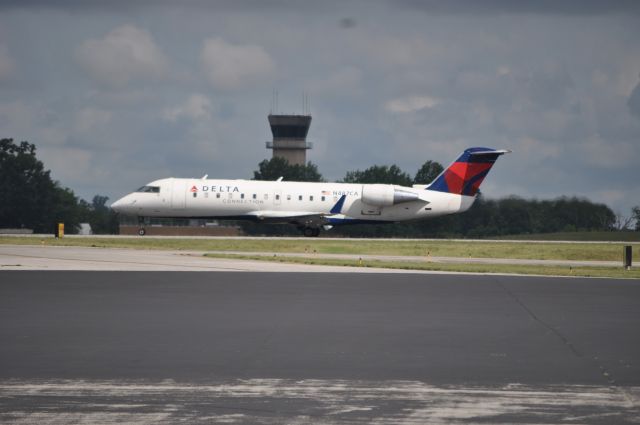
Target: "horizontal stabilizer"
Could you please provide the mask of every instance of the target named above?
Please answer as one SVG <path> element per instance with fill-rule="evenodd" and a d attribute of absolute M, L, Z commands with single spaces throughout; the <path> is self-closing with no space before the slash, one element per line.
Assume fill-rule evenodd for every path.
<path fill-rule="evenodd" d="M 495 154 L 499 155 L 513 152 L 510 150 L 502 149 L 498 150 L 488 149 L 490 150 L 468 152 L 471 156 L 480 155 L 495 155 Z"/>

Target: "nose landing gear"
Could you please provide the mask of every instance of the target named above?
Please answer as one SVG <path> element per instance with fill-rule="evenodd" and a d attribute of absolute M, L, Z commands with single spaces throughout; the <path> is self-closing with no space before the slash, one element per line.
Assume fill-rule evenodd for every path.
<path fill-rule="evenodd" d="M 138 217 L 138 223 L 139 227 L 138 234 L 140 236 L 144 236 L 146 233 L 146 227 L 145 229 L 146 222 L 145 217 Z"/>

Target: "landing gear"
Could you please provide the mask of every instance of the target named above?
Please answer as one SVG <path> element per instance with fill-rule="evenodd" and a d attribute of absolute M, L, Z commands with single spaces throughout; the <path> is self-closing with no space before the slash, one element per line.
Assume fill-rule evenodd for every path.
<path fill-rule="evenodd" d="M 320 233 L 320 229 L 319 228 L 309 227 L 304 227 L 302 230 L 305 237 L 318 237 Z"/>
<path fill-rule="evenodd" d="M 144 236 L 146 233 L 145 225 L 146 223 L 145 217 L 138 217 L 138 222 L 139 226 L 138 235 L 140 236 Z"/>

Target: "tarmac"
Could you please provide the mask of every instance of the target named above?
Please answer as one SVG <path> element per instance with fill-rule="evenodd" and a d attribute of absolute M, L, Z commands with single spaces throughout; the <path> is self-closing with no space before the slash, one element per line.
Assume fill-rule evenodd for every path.
<path fill-rule="evenodd" d="M 209 271 L 314 272 L 341 272 L 376 273 L 380 272 L 413 273 L 417 271 L 410 271 L 368 268 L 352 268 L 340 266 L 320 266 L 240 260 L 228 258 L 203 258 L 205 253 L 304 258 L 354 260 L 370 261 L 374 260 L 400 262 L 417 262 L 516 265 L 531 265 L 578 267 L 608 267 L 621 266 L 621 262 L 613 261 L 545 260 L 484 258 L 428 256 L 363 255 L 339 254 L 251 252 L 231 251 L 140 250 L 130 249 L 25 245 L 0 245 L 0 270 L 93 270 L 116 271 Z"/>
<path fill-rule="evenodd" d="M 371 268 L 363 268 L 336 266 L 320 266 L 258 261 L 203 257 L 204 252 L 197 251 L 149 250 L 54 246 L 20 245 L 0 245 L 0 270 L 7 270 L 112 271 L 225 271 L 248 272 L 295 272 L 322 273 L 335 272 L 376 273 L 380 272 L 403 273 L 408 271 Z"/>
<path fill-rule="evenodd" d="M 144 251 L 71 248 L 39 251 L 33 246 L 31 250 L 1 254 L 0 261 L 68 268 L 58 271 L 0 269 L 0 423 L 247 423 L 362 423 L 439 424 L 534 423 L 626 424 L 640 421 L 640 283 L 630 280 L 408 273 L 360 273 L 360 269 L 234 261 L 228 263 L 186 255 L 138 257 Z M 104 271 L 102 267 L 141 268 L 137 271 Z M 287 271 L 258 272 L 269 265 L 284 267 Z M 180 267 L 193 270 L 206 267 L 207 272 L 174 271 Z M 91 265 L 99 270 L 77 271 Z"/>

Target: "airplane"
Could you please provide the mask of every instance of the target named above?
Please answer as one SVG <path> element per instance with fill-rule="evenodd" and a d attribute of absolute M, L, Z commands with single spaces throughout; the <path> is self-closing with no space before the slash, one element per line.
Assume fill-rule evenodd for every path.
<path fill-rule="evenodd" d="M 429 184 L 417 184 L 410 187 L 386 184 L 327 183 L 282 181 L 228 180 L 208 179 L 206 175 L 200 179 L 168 178 L 153 181 L 113 203 L 110 207 L 118 213 L 137 216 L 140 226 L 138 233 L 141 237 L 146 234 L 145 222 L 152 217 L 167 218 L 249 220 L 268 223 L 288 223 L 297 226 L 306 237 L 314 237 L 320 235 L 320 229 L 329 230 L 334 226 L 365 223 L 376 224 L 419 220 L 467 211 L 476 199 L 479 187 L 499 156 L 511 152 L 503 149 L 499 150 L 481 147 L 473 147 L 465 150 L 457 159 Z"/>

